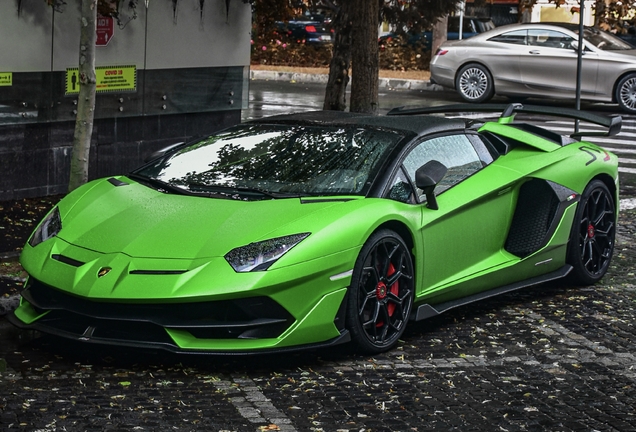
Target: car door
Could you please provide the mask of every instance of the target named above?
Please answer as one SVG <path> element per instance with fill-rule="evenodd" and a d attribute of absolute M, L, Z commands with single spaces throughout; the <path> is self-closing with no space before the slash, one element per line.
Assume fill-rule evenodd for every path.
<path fill-rule="evenodd" d="M 444 164 L 449 170 L 435 190 L 440 210 L 433 210 L 421 204 L 422 224 L 420 234 L 423 244 L 423 253 L 417 256 L 421 291 L 420 295 L 437 291 L 441 292 L 455 283 L 512 260 L 511 256 L 501 253 L 512 217 L 514 202 L 511 184 L 517 181 L 518 174 L 498 167 L 493 161 L 493 153 L 478 135 L 462 133 L 435 137 L 422 141 L 413 148 L 404 159 L 403 169 L 410 181 L 414 183 L 416 170 L 430 160 L 436 160 Z M 422 203 L 427 199 L 419 188 L 416 193 L 416 201 Z"/>
<path fill-rule="evenodd" d="M 512 30 L 494 36 L 488 39 L 488 44 L 484 54 L 480 57 L 489 68 L 493 76 L 495 83 L 496 94 L 523 94 L 525 89 L 522 82 L 521 73 L 519 66 L 519 57 L 526 48 L 527 30 Z"/>
<path fill-rule="evenodd" d="M 577 66 L 578 52 L 573 48 L 574 37 L 558 31 L 545 29 L 528 29 L 527 48 L 520 53 L 519 62 L 523 82 L 528 90 L 528 96 L 535 95 L 546 97 L 555 97 L 574 98 L 576 88 Z M 582 66 L 581 97 L 592 97 L 596 92 L 596 85 L 598 70 L 598 61 L 597 54 L 591 51 L 584 51 Z"/>

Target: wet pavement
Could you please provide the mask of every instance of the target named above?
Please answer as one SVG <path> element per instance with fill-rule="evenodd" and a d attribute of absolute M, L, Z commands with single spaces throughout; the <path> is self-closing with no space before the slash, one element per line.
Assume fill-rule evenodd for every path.
<path fill-rule="evenodd" d="M 0 431 L 267 431 L 636 431 L 636 211 L 633 200 L 625 202 L 620 217 L 614 260 L 606 277 L 594 287 L 573 287 L 564 282 L 546 284 L 453 310 L 438 317 L 410 325 L 395 350 L 376 356 L 361 356 L 348 351 L 346 346 L 306 353 L 245 357 L 177 356 L 164 353 L 86 346 L 18 330 L 0 316 Z M 301 94 L 288 91 L 285 97 L 313 109 Z M 270 96 L 263 92 L 266 110 L 277 109 Z M 396 91 L 396 102 L 405 99 Z"/>

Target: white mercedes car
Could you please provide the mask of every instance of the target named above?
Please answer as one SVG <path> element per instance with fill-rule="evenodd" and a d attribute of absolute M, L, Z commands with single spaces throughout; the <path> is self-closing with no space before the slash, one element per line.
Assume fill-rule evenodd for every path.
<path fill-rule="evenodd" d="M 538 97 L 542 98 L 563 99 L 575 98 L 578 52 L 578 24 L 556 23 L 526 23 L 499 27 L 466 40 L 446 42 L 438 49 L 431 62 L 431 82 L 457 90 L 465 100 L 471 102 L 486 102 L 495 95 L 503 95 L 515 98 Z M 611 34 L 592 27 L 585 27 L 582 63 L 581 99 L 602 102 L 616 102 L 625 112 L 636 113 L 636 48 Z"/>

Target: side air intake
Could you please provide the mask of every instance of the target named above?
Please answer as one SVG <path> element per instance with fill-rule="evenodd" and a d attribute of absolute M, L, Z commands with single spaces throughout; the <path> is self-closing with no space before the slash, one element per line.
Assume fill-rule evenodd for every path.
<path fill-rule="evenodd" d="M 505 245 L 505 250 L 520 257 L 525 257 L 537 251 L 547 244 L 555 229 L 567 205 L 571 202 L 573 197 L 578 196 L 574 192 L 545 180 L 533 179 L 522 185 L 520 191 L 510 230 Z"/>

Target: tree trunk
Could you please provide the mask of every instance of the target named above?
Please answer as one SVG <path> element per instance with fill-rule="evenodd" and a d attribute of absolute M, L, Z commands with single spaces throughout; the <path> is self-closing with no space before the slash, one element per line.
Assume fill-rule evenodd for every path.
<path fill-rule="evenodd" d="M 378 112 L 379 57 L 378 40 L 379 16 L 379 0 L 348 0 L 351 4 L 351 10 L 356 11 L 356 19 L 353 23 L 352 46 L 352 82 L 350 102 L 350 112 L 370 113 L 374 114 Z"/>
<path fill-rule="evenodd" d="M 438 20 L 433 28 L 432 35 L 432 41 L 431 54 L 434 56 L 437 50 L 447 39 L 448 19 L 448 15 L 444 15 L 443 17 Z"/>
<path fill-rule="evenodd" d="M 535 4 L 536 4 L 537 0 L 520 0 L 518 8 L 519 22 L 522 23 L 527 23 L 531 22 L 532 11 Z"/>
<path fill-rule="evenodd" d="M 601 18 L 605 15 L 607 7 L 606 2 L 603 0 L 596 0 L 595 4 L 594 5 L 594 26 L 598 28 L 601 21 Z"/>
<path fill-rule="evenodd" d="M 91 138 L 93 127 L 96 89 L 95 62 L 96 24 L 97 18 L 97 0 L 81 0 L 81 21 L 79 67 L 79 92 L 71 162 L 69 184 L 69 192 L 87 182 Z"/>
<path fill-rule="evenodd" d="M 333 52 L 329 70 L 329 76 L 326 88 L 323 110 L 331 110 L 344 111 L 346 108 L 346 90 L 349 80 L 349 71 L 351 63 L 351 41 L 352 23 L 350 15 L 350 2 L 345 0 L 341 4 L 334 20 L 334 25 L 335 33 L 333 45 Z"/>

